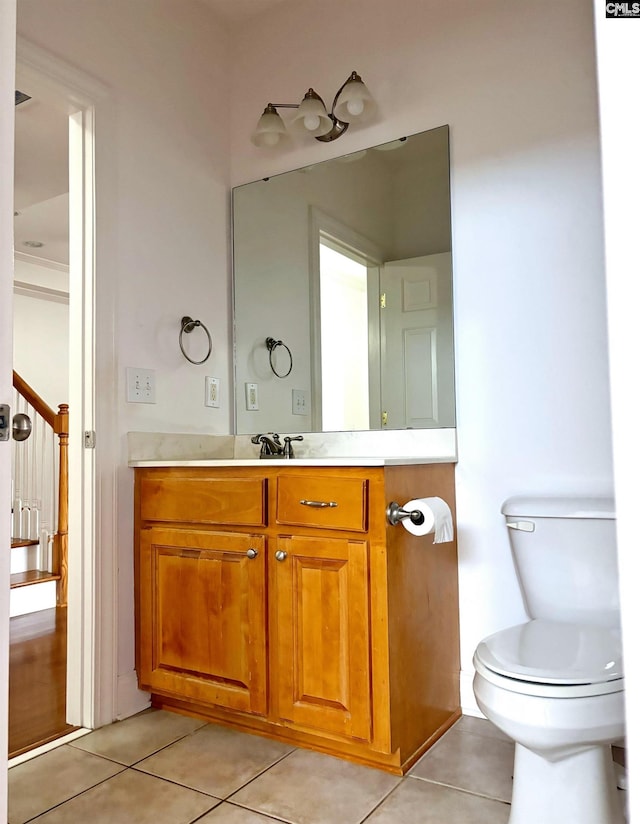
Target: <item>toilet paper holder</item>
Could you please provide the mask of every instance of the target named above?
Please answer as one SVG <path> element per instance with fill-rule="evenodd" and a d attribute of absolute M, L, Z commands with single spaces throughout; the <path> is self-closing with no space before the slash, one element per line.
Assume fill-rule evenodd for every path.
<path fill-rule="evenodd" d="M 413 524 L 420 525 L 424 523 L 424 514 L 418 509 L 410 511 L 404 509 L 396 502 L 391 501 L 388 505 L 386 510 L 386 514 L 389 524 L 394 526 L 406 519 L 410 519 Z"/>

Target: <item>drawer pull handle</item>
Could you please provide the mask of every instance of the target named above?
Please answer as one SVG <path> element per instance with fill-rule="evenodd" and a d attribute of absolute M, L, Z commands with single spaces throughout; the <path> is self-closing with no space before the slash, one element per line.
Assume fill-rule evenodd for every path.
<path fill-rule="evenodd" d="M 278 550 L 275 552 L 275 556 L 276 560 L 281 562 L 285 560 L 287 557 L 287 552 L 283 550 Z"/>
<path fill-rule="evenodd" d="M 302 505 L 317 508 L 337 507 L 338 506 L 337 502 L 331 501 L 327 502 L 323 501 L 319 501 L 307 500 L 303 499 L 298 502 Z"/>
<path fill-rule="evenodd" d="M 246 553 L 247 557 L 250 559 L 254 559 L 258 556 L 258 552 L 259 551 L 254 548 L 249 548 Z"/>

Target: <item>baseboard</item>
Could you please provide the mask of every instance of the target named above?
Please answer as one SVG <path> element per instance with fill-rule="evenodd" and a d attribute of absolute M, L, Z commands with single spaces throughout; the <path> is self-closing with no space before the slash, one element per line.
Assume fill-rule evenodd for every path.
<path fill-rule="evenodd" d="M 149 693 L 139 689 L 137 683 L 137 676 L 135 670 L 118 676 L 116 719 L 121 720 L 136 714 L 149 707 L 151 703 Z M 461 671 L 460 679 L 461 709 L 463 714 L 483 718 L 483 714 L 478 707 L 473 690 L 473 681 L 474 673 Z"/>
<path fill-rule="evenodd" d="M 143 691 L 138 688 L 137 677 L 136 673 L 133 669 L 131 672 L 118 676 L 117 685 L 116 720 L 122 720 L 138 713 L 149 707 L 151 702 L 149 693 Z"/>

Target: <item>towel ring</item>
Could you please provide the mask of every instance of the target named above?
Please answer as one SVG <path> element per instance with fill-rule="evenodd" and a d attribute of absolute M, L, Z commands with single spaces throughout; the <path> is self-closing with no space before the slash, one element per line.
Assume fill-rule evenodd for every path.
<path fill-rule="evenodd" d="M 212 351 L 212 338 L 206 326 L 199 320 L 194 320 L 188 316 L 183 316 L 181 323 L 181 327 L 179 337 L 179 344 L 181 352 L 188 361 L 196 365 L 204 363 L 209 357 Z M 186 352 L 183 346 L 183 336 L 185 333 L 189 334 L 197 327 L 201 327 L 206 334 L 208 341 L 208 352 L 202 360 L 193 360 Z"/>
<path fill-rule="evenodd" d="M 278 378 L 285 378 L 291 373 L 293 365 L 293 361 L 291 352 L 288 346 L 283 341 L 268 337 L 266 340 L 266 345 L 269 351 L 269 364 L 272 371 Z M 282 347 L 287 351 L 290 362 L 288 371 L 283 374 L 279 373 L 276 369 L 273 362 L 273 352 L 278 347 Z"/>

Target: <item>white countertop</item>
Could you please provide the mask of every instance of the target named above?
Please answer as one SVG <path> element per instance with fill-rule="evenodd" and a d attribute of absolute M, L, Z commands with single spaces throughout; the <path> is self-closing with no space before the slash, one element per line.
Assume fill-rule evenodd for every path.
<path fill-rule="evenodd" d="M 416 465 L 438 463 L 452 463 L 451 458 L 437 458 L 433 459 L 409 457 L 384 458 L 380 457 L 323 457 L 319 458 L 269 459 L 191 459 L 157 460 L 135 460 L 129 461 L 128 466 L 134 468 L 167 467 L 244 467 L 259 466 L 264 467 L 273 466 L 277 467 L 296 466 L 322 467 L 341 466 L 377 466 Z"/>
<path fill-rule="evenodd" d="M 128 432 L 128 466 L 133 467 L 191 467 L 260 466 L 285 464 L 314 467 L 329 466 L 390 466 L 457 462 L 456 432 L 452 429 L 434 430 L 399 430 L 388 432 L 306 433 L 302 442 L 296 444 L 294 459 L 259 459 L 259 447 L 252 443 L 249 436 L 132 432 Z"/>

